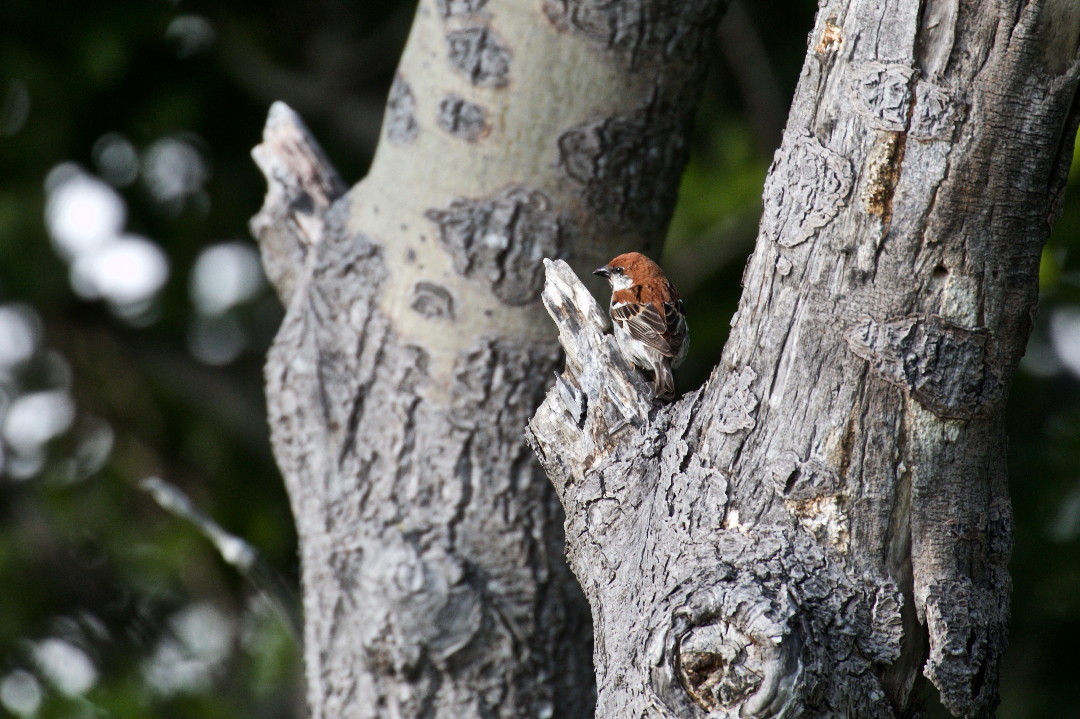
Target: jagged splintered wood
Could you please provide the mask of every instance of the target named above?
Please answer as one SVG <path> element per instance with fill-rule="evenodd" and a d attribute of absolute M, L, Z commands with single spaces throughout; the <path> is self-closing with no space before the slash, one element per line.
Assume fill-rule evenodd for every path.
<path fill-rule="evenodd" d="M 1005 400 L 1035 312 L 1040 251 L 1060 206 L 1078 120 L 1080 5 L 1070 0 L 891 3 L 878 0 L 826 0 L 820 6 L 785 134 L 766 182 L 760 236 L 743 278 L 743 294 L 722 359 L 705 385 L 669 405 L 653 405 L 641 376 L 620 359 L 603 314 L 566 263 L 549 261 L 543 298 L 566 353 L 566 366 L 529 425 L 528 437 L 565 507 L 569 559 L 593 610 L 599 717 L 910 717 L 920 713 L 918 682 L 927 679 L 956 717 L 992 716 L 1008 625 L 1012 523 L 1007 490 L 1003 417 Z"/>

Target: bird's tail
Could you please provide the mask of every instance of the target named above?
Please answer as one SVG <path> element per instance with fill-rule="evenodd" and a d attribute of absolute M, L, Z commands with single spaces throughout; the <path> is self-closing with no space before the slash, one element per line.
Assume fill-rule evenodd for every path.
<path fill-rule="evenodd" d="M 674 398 L 674 385 L 671 367 L 667 358 L 653 364 L 654 382 L 654 394 L 655 398 L 669 401 Z"/>

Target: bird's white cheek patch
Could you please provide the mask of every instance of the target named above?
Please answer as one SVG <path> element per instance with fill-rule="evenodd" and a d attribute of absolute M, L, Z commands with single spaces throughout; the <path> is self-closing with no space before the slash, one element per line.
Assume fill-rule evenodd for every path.
<path fill-rule="evenodd" d="M 618 291 L 626 289 L 632 286 L 632 280 L 626 274 L 613 274 L 610 280 L 613 291 Z"/>

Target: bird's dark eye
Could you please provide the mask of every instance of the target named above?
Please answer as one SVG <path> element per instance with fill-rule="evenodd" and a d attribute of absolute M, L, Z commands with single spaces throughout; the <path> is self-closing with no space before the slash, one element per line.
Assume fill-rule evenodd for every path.
<path fill-rule="evenodd" d="M 617 274 L 622 274 L 624 270 L 624 268 L 620 267 L 616 267 L 612 268 L 612 271 Z"/>

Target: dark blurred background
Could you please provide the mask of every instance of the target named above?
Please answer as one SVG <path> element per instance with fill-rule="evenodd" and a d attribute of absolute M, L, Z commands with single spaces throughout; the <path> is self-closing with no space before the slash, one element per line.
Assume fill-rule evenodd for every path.
<path fill-rule="evenodd" d="M 295 541 L 286 494 L 269 452 L 260 367 L 282 312 L 264 280 L 245 223 L 261 204 L 265 184 L 249 157 L 271 101 L 283 99 L 302 115 L 350 184 L 363 176 L 377 139 L 385 97 L 415 4 L 396 0 L 141 2 L 4 0 L 0 7 L 0 715 L 36 717 L 301 717 L 302 683 L 297 645 L 262 585 L 246 580 L 193 524 L 163 510 L 141 486 L 156 477 L 185 493 L 224 529 L 251 543 L 287 582 L 297 582 Z M 1009 403 L 1011 478 L 1016 516 L 1014 619 L 1000 714 L 1006 717 L 1080 717 L 1080 364 L 1080 188 L 1074 188 L 1043 259 L 1041 314 Z M 757 226 L 762 185 L 801 65 L 815 4 L 809 0 L 750 3 L 735 4 L 723 25 L 664 262 L 691 307 L 695 352 L 679 379 L 684 389 L 700 384 L 719 355 Z"/>

